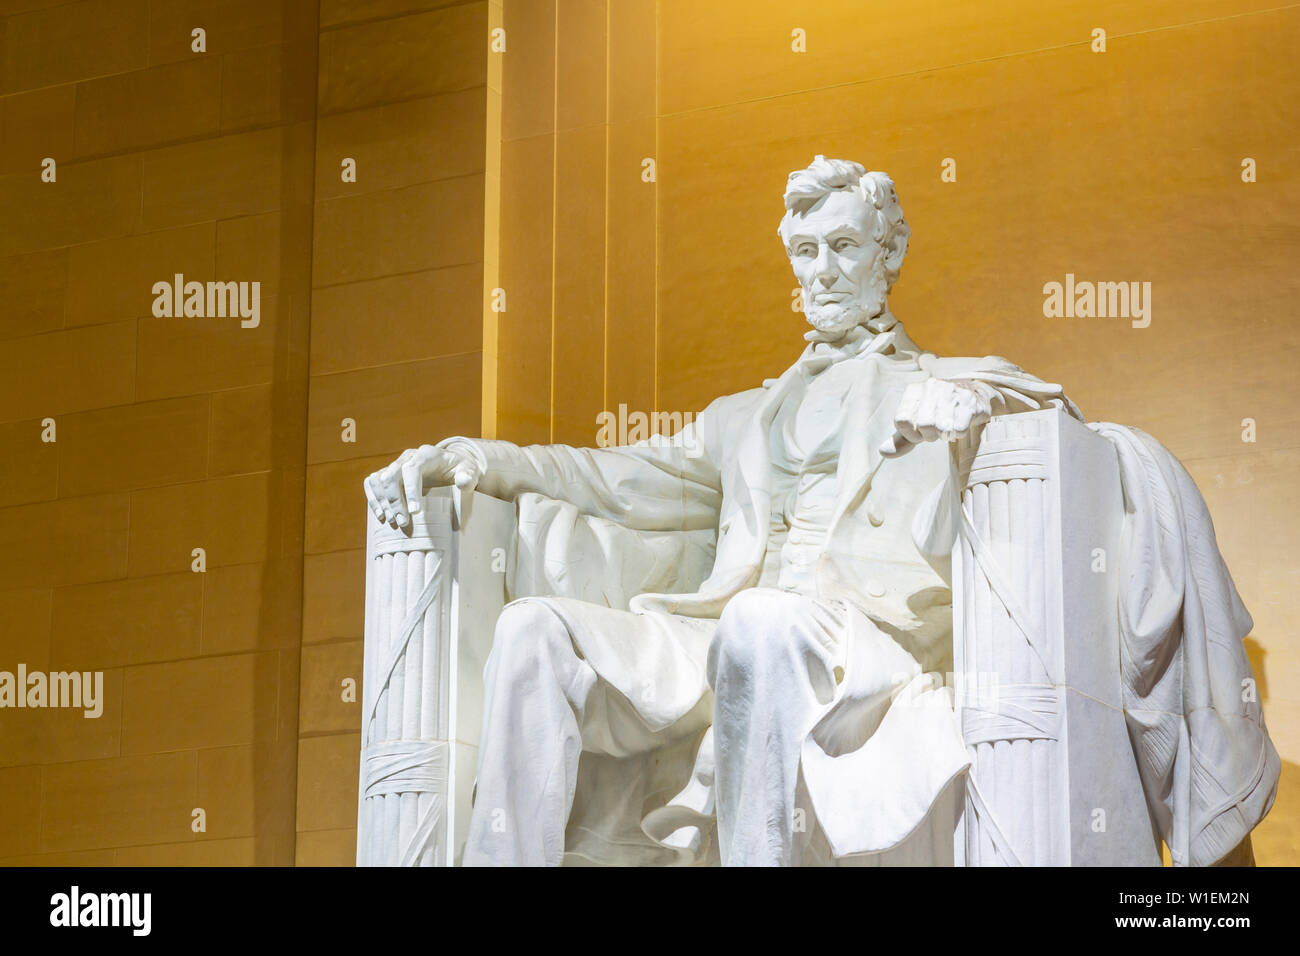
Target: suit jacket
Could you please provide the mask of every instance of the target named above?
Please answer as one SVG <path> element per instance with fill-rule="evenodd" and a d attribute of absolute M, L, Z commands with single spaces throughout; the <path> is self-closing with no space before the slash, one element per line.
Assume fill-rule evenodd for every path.
<path fill-rule="evenodd" d="M 630 611 L 717 619 L 734 594 L 759 582 L 772 516 L 772 432 L 797 408 L 805 386 L 829 358 L 861 367 L 844 401 L 835 504 L 816 574 L 818 597 L 844 599 L 864 612 L 846 639 L 845 676 L 804 743 L 802 765 L 814 811 L 836 856 L 894 848 L 918 828 L 949 783 L 969 765 L 948 689 L 925 674 L 951 662 L 950 542 L 928 550 L 925 500 L 946 488 L 952 471 L 947 443 L 924 443 L 898 458 L 882 458 L 878 447 L 893 433 L 895 413 L 906 385 L 929 378 L 976 379 L 995 387 L 1007 412 L 1059 404 L 1078 414 L 1059 390 L 1000 358 L 941 359 L 920 350 L 888 315 L 876 335 L 857 340 L 864 347 L 840 357 L 812 344 L 789 370 L 763 387 L 720 398 L 672 438 L 616 448 L 590 449 L 483 441 L 468 443 L 486 470 L 480 491 L 520 502 L 519 562 L 530 590 L 609 603 L 609 594 L 626 595 Z M 710 786 L 690 784 L 676 800 L 641 823 L 648 834 L 667 845 L 683 832 L 708 828 Z M 705 579 L 685 582 L 664 574 L 676 553 L 663 539 L 714 535 L 717 548 Z M 631 705 L 661 725 L 687 714 L 706 691 L 701 665 L 699 687 L 678 689 L 666 714 L 664 692 L 639 704 L 642 681 L 614 681 Z M 583 638 L 583 655 L 607 678 L 627 671 L 595 635 Z M 556 521 L 556 501 L 586 517 L 585 540 L 598 553 L 574 555 L 573 515 Z M 711 737 L 705 737 L 695 761 L 694 778 L 711 777 Z M 642 587 L 636 588 L 622 558 L 629 550 L 642 555 Z M 613 529 L 638 531 L 640 540 L 620 539 Z M 561 547 L 546 539 L 549 528 L 560 528 Z M 617 568 L 617 587 L 599 581 Z M 900 709 L 889 703 L 900 696 L 908 703 Z"/>
<path fill-rule="evenodd" d="M 932 502 L 956 493 L 947 443 L 924 443 L 899 458 L 882 459 L 877 449 L 891 433 L 903 388 L 928 377 L 982 381 L 996 389 L 1007 412 L 1057 406 L 1083 420 L 1062 391 L 1000 358 L 941 358 L 922 352 L 889 316 L 863 351 L 841 358 L 862 369 L 845 400 L 836 501 L 816 577 L 819 596 L 847 600 L 865 612 L 874 633 L 850 635 L 844 680 L 805 742 L 801 765 L 814 807 L 835 856 L 890 849 L 909 837 L 968 762 L 948 698 L 921 673 L 941 666 L 951 643 L 950 536 L 934 531 Z M 1276 792 L 1279 763 L 1257 702 L 1239 703 L 1240 679 L 1251 672 L 1241 642 L 1252 625 L 1218 552 L 1205 503 L 1173 456 L 1138 430 L 1102 423 L 1091 426 L 1116 444 L 1130 525 L 1120 604 L 1126 713 L 1149 807 L 1177 865 L 1209 865 L 1231 851 L 1267 813 Z M 759 582 L 772 512 L 771 432 L 794 410 L 824 351 L 811 345 L 788 371 L 758 388 L 717 399 L 674 437 L 621 448 L 589 449 L 456 439 L 471 446 L 488 470 L 479 489 L 498 497 L 561 501 L 607 531 L 586 538 L 610 553 L 589 563 L 594 577 L 606 576 L 616 553 L 642 551 L 650 559 L 619 568 L 618 586 L 548 580 L 551 591 L 641 611 L 717 619 L 734 594 Z M 709 825 L 712 752 L 706 735 L 687 788 L 641 824 L 657 841 Z M 823 746 L 827 727 L 849 722 L 902 691 L 912 705 L 904 711 L 889 706 L 852 748 Z M 892 638 L 917 664 L 900 678 L 853 665 L 855 645 L 868 661 Z"/>
<path fill-rule="evenodd" d="M 674 437 L 615 448 L 591 449 L 554 445 L 520 447 L 505 441 L 474 440 L 487 471 L 478 490 L 507 500 L 530 493 L 571 503 L 578 512 L 643 532 L 716 532 L 716 556 L 707 576 L 692 593 L 643 592 L 630 598 L 630 609 L 716 619 L 733 595 L 759 582 L 771 519 L 772 469 L 770 434 L 783 410 L 793 410 L 816 365 L 817 350 L 811 345 L 789 370 L 760 387 L 717 399 Z M 922 649 L 951 628 L 948 553 L 924 554 L 913 523 L 924 499 L 950 476 L 947 443 L 924 443 L 901 457 L 883 460 L 877 449 L 893 432 L 895 412 L 904 387 L 930 377 L 981 380 L 995 387 L 1005 400 L 1004 412 L 1030 410 L 1056 403 L 1081 418 L 1056 385 L 1045 383 L 999 357 L 941 359 L 920 350 L 896 321 L 874 337 L 863 353 L 842 360 L 860 364 L 862 371 L 845 403 L 836 504 L 816 576 L 821 595 L 848 599 Z"/>

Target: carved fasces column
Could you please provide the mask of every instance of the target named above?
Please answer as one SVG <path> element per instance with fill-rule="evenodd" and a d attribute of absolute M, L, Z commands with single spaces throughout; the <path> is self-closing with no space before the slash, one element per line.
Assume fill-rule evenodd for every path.
<path fill-rule="evenodd" d="M 958 444 L 956 454 L 962 511 L 953 555 L 954 647 L 958 714 L 973 761 L 956 849 L 958 865 L 1159 865 L 1160 858 L 1125 725 L 1120 687 L 1116 573 L 1124 510 L 1116 455 L 1110 443 L 1064 413 L 1053 409 L 994 418 L 976 438 Z"/>
<path fill-rule="evenodd" d="M 368 513 L 366 600 L 357 865 L 445 866 L 458 864 L 468 822 L 482 705 L 482 671 L 505 595 L 505 555 L 514 526 L 514 505 L 479 494 L 465 495 L 458 524 L 451 489 L 439 488 L 425 495 L 422 512 L 404 530 L 379 523 Z"/>

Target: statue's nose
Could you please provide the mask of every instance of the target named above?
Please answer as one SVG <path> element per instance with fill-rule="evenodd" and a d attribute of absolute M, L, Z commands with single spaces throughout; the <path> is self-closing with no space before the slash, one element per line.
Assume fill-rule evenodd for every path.
<path fill-rule="evenodd" d="M 815 274 L 821 283 L 829 287 L 836 280 L 836 272 L 831 262 L 829 245 L 823 244 L 820 249 L 815 264 Z"/>

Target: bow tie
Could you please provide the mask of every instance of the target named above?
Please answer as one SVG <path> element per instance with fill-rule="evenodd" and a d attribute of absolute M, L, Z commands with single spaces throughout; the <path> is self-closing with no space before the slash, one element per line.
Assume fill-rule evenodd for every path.
<path fill-rule="evenodd" d="M 852 329 L 839 338 L 831 341 L 825 333 L 815 330 L 804 335 L 811 344 L 799 361 L 799 368 L 810 375 L 815 375 L 834 364 L 844 360 L 874 353 L 888 354 L 893 348 L 896 333 L 892 331 L 897 323 L 893 316 L 887 311 Z"/>

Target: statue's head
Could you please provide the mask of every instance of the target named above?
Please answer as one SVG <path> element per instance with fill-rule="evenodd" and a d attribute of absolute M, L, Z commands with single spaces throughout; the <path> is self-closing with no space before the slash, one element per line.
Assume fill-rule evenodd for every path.
<path fill-rule="evenodd" d="M 883 172 L 868 172 L 860 163 L 817 156 L 807 168 L 790 173 L 784 197 L 786 212 L 778 228 L 794 272 L 802 288 L 806 321 L 822 332 L 837 336 L 885 311 L 888 294 L 900 271 L 910 235 L 892 179 Z"/>

